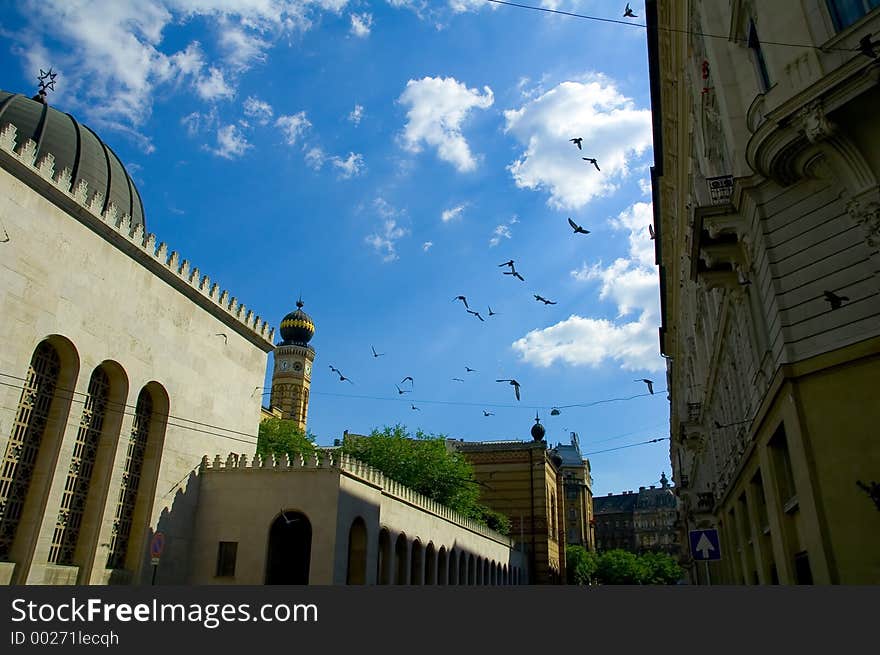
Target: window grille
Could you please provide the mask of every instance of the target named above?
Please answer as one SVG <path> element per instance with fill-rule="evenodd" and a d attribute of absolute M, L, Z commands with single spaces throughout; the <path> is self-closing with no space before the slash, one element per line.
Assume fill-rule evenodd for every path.
<path fill-rule="evenodd" d="M 25 503 L 44 432 L 46 427 L 61 368 L 60 358 L 56 349 L 44 341 L 37 347 L 30 364 L 0 472 L 0 562 L 8 559 Z"/>
<path fill-rule="evenodd" d="M 72 565 L 85 509 L 92 475 L 105 419 L 110 385 L 109 378 L 103 368 L 97 368 L 91 376 L 64 489 L 49 554 L 48 562 L 63 565 Z"/>
<path fill-rule="evenodd" d="M 106 567 L 113 569 L 124 568 L 129 537 L 131 533 L 132 523 L 144 461 L 144 457 L 153 413 L 153 403 L 151 394 L 145 388 L 139 394 L 127 450 L 124 470 L 115 514 L 110 543 L 110 553 Z"/>

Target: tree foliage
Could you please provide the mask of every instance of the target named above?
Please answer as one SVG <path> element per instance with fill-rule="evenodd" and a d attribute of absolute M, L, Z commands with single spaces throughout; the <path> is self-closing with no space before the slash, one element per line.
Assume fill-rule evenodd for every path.
<path fill-rule="evenodd" d="M 399 424 L 395 426 L 372 431 L 368 437 L 349 435 L 343 440 L 342 451 L 347 454 L 374 467 L 392 479 L 504 534 L 509 534 L 510 524 L 508 517 L 478 503 L 479 486 L 475 479 L 472 467 L 462 454 L 448 447 L 446 437 L 417 431 L 413 437 L 405 427 Z"/>
<path fill-rule="evenodd" d="M 566 563 L 567 583 L 573 585 L 586 585 L 590 583 L 594 576 L 598 565 L 596 554 L 578 545 L 570 545 L 566 547 Z"/>
<path fill-rule="evenodd" d="M 291 457 L 298 455 L 309 456 L 315 452 L 314 435 L 302 433 L 295 421 L 287 419 L 271 418 L 262 421 L 259 426 L 258 439 L 256 453 L 264 457 L 273 453 L 279 457 L 285 454 Z"/>
<path fill-rule="evenodd" d="M 683 577 L 684 572 L 673 557 L 665 553 L 651 552 L 640 555 L 618 549 L 606 551 L 600 554 L 589 552 L 579 546 L 567 546 L 566 551 L 566 560 L 568 583 L 580 585 L 594 583 L 610 585 L 666 585 L 675 584 Z"/>

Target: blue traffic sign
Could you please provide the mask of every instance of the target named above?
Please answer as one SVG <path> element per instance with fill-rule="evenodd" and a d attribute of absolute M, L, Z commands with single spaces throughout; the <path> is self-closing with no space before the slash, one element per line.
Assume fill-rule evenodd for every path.
<path fill-rule="evenodd" d="M 694 560 L 699 561 L 712 561 L 721 559 L 721 554 L 719 537 L 717 529 L 713 529 L 693 530 L 689 532 L 689 541 L 691 554 Z"/>

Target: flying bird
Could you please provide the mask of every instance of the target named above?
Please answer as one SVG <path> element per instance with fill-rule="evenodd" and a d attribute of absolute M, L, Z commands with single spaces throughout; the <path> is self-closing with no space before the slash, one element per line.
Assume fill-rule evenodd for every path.
<path fill-rule="evenodd" d="M 483 413 L 484 417 L 493 416 L 494 416 L 494 413 L 483 410 Z"/>
<path fill-rule="evenodd" d="M 377 353 L 377 352 L 373 346 L 371 346 L 372 353 L 374 357 L 378 357 L 383 355 L 386 353 Z"/>
<path fill-rule="evenodd" d="M 557 416 L 561 414 L 560 410 L 557 408 L 555 407 L 551 409 L 550 415 L 553 416 Z"/>
<path fill-rule="evenodd" d="M 535 294 L 534 297 L 537 301 L 542 302 L 546 305 L 554 305 L 558 303 L 554 301 L 551 301 L 539 295 Z"/>
<path fill-rule="evenodd" d="M 638 379 L 634 381 L 645 383 L 647 387 L 649 392 L 653 395 L 654 394 L 653 385 L 653 381 L 649 379 Z"/>
<path fill-rule="evenodd" d="M 466 311 L 470 314 L 474 315 L 480 320 L 484 322 L 484 320 L 482 316 L 481 316 L 479 312 L 467 309 L 469 310 Z"/>
<path fill-rule="evenodd" d="M 843 302 L 849 301 L 849 298 L 846 296 L 841 296 L 831 291 L 825 291 L 823 292 L 826 300 L 830 303 L 832 310 L 835 310 L 840 308 Z"/>
<path fill-rule="evenodd" d="M 492 311 L 491 307 L 489 306 L 488 310 L 489 308 L 488 314 L 489 316 L 493 316 L 497 314 L 497 313 Z"/>
<path fill-rule="evenodd" d="M 421 411 L 420 408 L 416 407 L 415 405 L 411 405 L 411 408 L 412 410 Z"/>
<path fill-rule="evenodd" d="M 506 271 L 502 273 L 506 275 L 511 275 L 521 280 L 521 281 L 525 281 L 524 280 L 520 273 L 515 270 L 510 270 L 512 271 Z"/>
<path fill-rule="evenodd" d="M 593 164 L 597 171 L 601 170 L 598 165 L 597 160 L 596 158 L 592 158 L 582 157 L 582 159 L 588 162 Z"/>
<path fill-rule="evenodd" d="M 299 521 L 299 518 L 288 519 L 284 510 L 282 508 L 281 513 L 281 517 L 284 519 L 286 524 L 289 525 L 295 522 Z"/>
<path fill-rule="evenodd" d="M 503 263 L 498 265 L 498 267 L 502 267 L 507 266 L 513 269 L 514 265 L 514 260 L 511 259 L 506 262 Z"/>
<path fill-rule="evenodd" d="M 411 392 L 411 390 L 403 390 L 397 385 L 394 386 L 397 388 L 399 395 L 401 395 L 405 393 Z"/>
<path fill-rule="evenodd" d="M 475 369 L 469 368 L 471 367 L 466 366 L 466 372 L 477 372 L 477 370 Z"/>
<path fill-rule="evenodd" d="M 648 224 L 648 229 L 651 241 L 652 240 L 654 240 L 656 235 L 652 224 Z"/>
<path fill-rule="evenodd" d="M 335 373 L 340 374 L 340 370 L 331 365 L 329 365 L 330 370 Z"/>
<path fill-rule="evenodd" d="M 412 377 L 410 376 L 408 376 L 401 380 L 400 384 L 402 384 L 408 380 L 412 384 L 414 385 L 414 381 Z"/>
<path fill-rule="evenodd" d="M 569 216 L 568 221 L 569 225 L 570 225 L 575 233 L 585 234 L 589 234 L 590 231 L 575 223 Z"/>
<path fill-rule="evenodd" d="M 872 41 L 870 34 L 866 34 L 859 42 L 859 51 L 866 56 L 875 59 L 879 57 L 874 47 L 880 45 L 880 42 L 876 43 Z"/>
<path fill-rule="evenodd" d="M 519 401 L 520 399 L 520 383 L 514 379 L 499 379 L 495 382 L 507 382 L 514 387 L 516 399 Z"/>
<path fill-rule="evenodd" d="M 466 309 L 470 309 L 469 308 L 465 295 L 460 295 L 456 297 L 452 300 L 461 300 L 466 308 Z"/>
<path fill-rule="evenodd" d="M 455 381 L 464 382 L 464 379 L 456 377 L 453 377 L 452 380 Z"/>
<path fill-rule="evenodd" d="M 222 336 L 224 339 L 224 341 L 227 345 L 228 343 L 228 338 L 226 334 L 224 333 L 218 333 L 214 335 L 217 336 Z"/>
<path fill-rule="evenodd" d="M 583 138 L 577 137 L 579 138 L 574 138 L 570 139 L 570 142 L 574 143 L 578 148 L 580 151 L 582 148 L 582 144 Z"/>
<path fill-rule="evenodd" d="M 351 384 L 354 384 L 353 381 L 342 374 L 340 372 L 339 377 L 340 375 L 339 380 L 342 381 L 347 381 Z"/>
<path fill-rule="evenodd" d="M 639 17 L 637 15 L 633 13 L 633 11 L 630 7 L 629 3 L 627 3 L 625 9 L 623 16 L 624 17 L 631 18 L 635 18 Z"/>

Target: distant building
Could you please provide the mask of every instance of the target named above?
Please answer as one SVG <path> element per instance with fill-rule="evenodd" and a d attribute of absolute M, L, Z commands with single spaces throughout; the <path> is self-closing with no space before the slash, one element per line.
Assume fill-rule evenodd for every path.
<path fill-rule="evenodd" d="M 596 547 L 598 551 L 621 549 L 637 553 L 655 551 L 677 554 L 679 550 L 679 543 L 677 527 L 677 499 L 664 473 L 661 477 L 660 486 L 640 487 L 638 492 L 633 491 L 597 497 L 593 501 L 596 526 Z"/>
<path fill-rule="evenodd" d="M 448 443 L 464 455 L 474 468 L 476 479 L 480 485 L 480 502 L 508 517 L 511 522 L 511 537 L 519 543 L 527 554 L 532 582 L 538 584 L 562 584 L 565 579 L 565 505 L 561 455 L 547 448 L 544 438 L 545 430 L 537 420 L 531 431 L 533 441 L 498 441 L 468 442 L 452 440 Z"/>
<path fill-rule="evenodd" d="M 592 480 L 589 460 L 582 457 L 578 435 L 572 431 L 570 444 L 559 444 L 551 450 L 560 456 L 564 502 L 564 514 L 565 544 L 570 545 L 578 545 L 590 550 L 594 550 L 595 539 L 594 535 L 593 514 Z"/>

